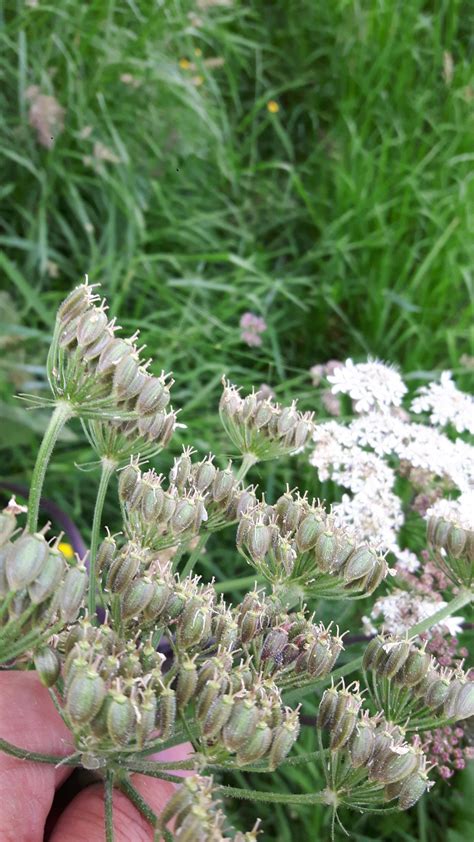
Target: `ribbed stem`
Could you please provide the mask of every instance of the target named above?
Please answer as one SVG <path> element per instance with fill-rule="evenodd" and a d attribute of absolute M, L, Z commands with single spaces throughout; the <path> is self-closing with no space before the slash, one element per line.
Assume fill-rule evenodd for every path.
<path fill-rule="evenodd" d="M 114 842 L 113 813 L 113 794 L 114 774 L 112 770 L 107 770 L 104 785 L 104 808 L 105 830 L 105 834 L 106 842 Z"/>
<path fill-rule="evenodd" d="M 327 791 L 322 791 L 318 793 L 299 794 L 293 794 L 257 791 L 255 790 L 243 789 L 221 785 L 214 788 L 214 793 L 220 794 L 224 797 L 229 797 L 268 803 L 283 803 L 293 805 L 302 805 L 327 803 Z"/>
<path fill-rule="evenodd" d="M 59 435 L 65 423 L 72 417 L 74 413 L 70 404 L 65 401 L 59 401 L 51 417 L 43 438 L 37 457 L 32 477 L 28 504 L 27 527 L 28 531 L 33 533 L 37 530 L 40 502 L 46 471 L 55 445 Z"/>
<path fill-rule="evenodd" d="M 108 487 L 110 480 L 116 469 L 117 463 L 104 457 L 101 461 L 101 474 L 99 486 L 96 499 L 91 536 L 89 560 L 89 576 L 88 599 L 88 606 L 89 616 L 92 622 L 96 611 L 96 594 L 97 590 L 96 571 L 96 564 L 97 552 L 99 541 L 103 509 Z"/>

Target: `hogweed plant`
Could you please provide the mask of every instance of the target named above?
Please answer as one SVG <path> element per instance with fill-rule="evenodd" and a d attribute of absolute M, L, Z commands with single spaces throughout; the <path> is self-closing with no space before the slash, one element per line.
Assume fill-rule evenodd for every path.
<path fill-rule="evenodd" d="M 474 713 L 474 685 L 460 664 L 448 671 L 426 649 L 419 636 L 470 603 L 474 537 L 472 530 L 429 520 L 429 544 L 456 588 L 451 601 L 401 635 L 378 635 L 368 645 L 364 656 L 335 669 L 344 639 L 332 622 L 326 628 L 305 605 L 314 598 L 356 599 L 373 593 L 389 573 L 384 553 L 340 524 L 337 515 L 297 490 L 284 490 L 272 506 L 245 479 L 253 464 L 300 451 L 319 433 L 312 415 L 278 405 L 261 391 L 244 396 L 225 379 L 219 408 L 224 428 L 241 455 L 240 467 L 222 466 L 212 453 L 199 459 L 193 448 L 185 448 L 165 477 L 143 463 L 168 445 L 177 421 L 170 404 L 171 377 L 151 374 L 134 337 L 122 338 L 106 314 L 106 305 L 86 282 L 73 291 L 59 309 L 47 366 L 54 410 L 33 471 L 26 526 L 20 525 L 24 510 L 12 500 L 0 516 L 0 662 L 5 669 L 35 669 L 73 737 L 76 752 L 67 759 L 34 753 L 0 740 L 0 749 L 19 758 L 95 769 L 105 782 L 105 840 L 113 841 L 112 790 L 118 786 L 152 825 L 155 840 L 255 840 L 259 833 L 259 820 L 247 834 L 230 828 L 221 805 L 228 797 L 293 805 L 327 805 L 335 824 L 341 806 L 358 811 L 406 810 L 432 786 L 425 746 L 434 730 L 465 720 Z M 45 472 L 61 427 L 71 418 L 79 417 L 102 466 L 88 556 L 68 560 L 61 551 L 61 535 L 49 538 L 50 524 L 38 528 L 39 505 Z M 235 529 L 237 549 L 261 581 L 234 606 L 218 595 L 214 582 L 206 582 L 194 571 L 208 537 L 224 529 Z M 292 794 L 232 787 L 219 782 L 223 773 L 235 770 L 263 773 L 294 763 L 320 764 L 327 783 L 321 792 Z M 317 721 L 318 752 L 289 757 L 301 729 L 299 700 L 309 693 L 320 699 Z M 133 771 L 180 784 L 161 816 L 156 815 L 132 784 Z M 118 536 L 102 530 L 102 510 L 110 479 L 116 471 L 123 530 Z M 186 760 L 165 763 L 148 755 L 187 740 L 194 749 Z M 346 686 L 342 677 L 357 671 L 369 690 L 365 703 L 357 680 Z M 177 774 L 182 769 L 191 774 L 184 782 Z"/>

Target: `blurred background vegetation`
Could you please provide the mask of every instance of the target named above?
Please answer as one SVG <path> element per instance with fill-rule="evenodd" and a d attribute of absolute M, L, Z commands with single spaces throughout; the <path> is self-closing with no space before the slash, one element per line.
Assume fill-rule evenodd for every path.
<path fill-rule="evenodd" d="M 0 181 L 0 441 L 3 481 L 27 484 L 45 419 L 41 411 L 28 413 L 13 393 L 46 391 L 44 362 L 58 301 L 86 274 L 100 284 L 122 326 L 132 334 L 138 327 L 157 366 L 174 372 L 173 402 L 189 429 L 178 434 L 158 466 L 166 470 L 183 442 L 231 456 L 216 415 L 222 373 L 246 387 L 268 383 L 282 401 L 299 396 L 301 408 L 323 411 L 311 385 L 309 366 L 333 358 L 376 356 L 397 363 L 417 383 L 448 367 L 466 389 L 469 375 L 460 358 L 473 353 L 474 179 L 474 5 L 468 0 L 132 0 L 4 1 L 0 3 L 1 176 Z M 350 829 L 355 839 L 468 840 L 472 806 L 462 795 L 471 782 L 466 771 L 407 815 L 368 820 L 350 817 Z M 87 538 L 95 490 L 95 476 L 70 467 L 92 458 L 79 428 L 72 425 L 63 437 L 48 476 L 46 493 L 75 520 Z M 266 840 L 327 839 L 327 817 L 324 811 L 289 813 L 277 806 L 263 812 Z M 286 482 L 331 497 L 332 489 L 321 487 L 303 457 L 255 470 L 252 477 L 272 500 Z M 245 573 L 242 560 L 235 558 L 230 535 L 227 545 L 209 545 L 205 566 L 221 580 Z M 242 341 L 238 320 L 248 310 L 267 322 L 261 347 L 250 348 Z M 273 779 L 274 788 L 308 790 L 319 787 L 317 773 L 294 769 Z M 113 493 L 105 510 L 111 528 L 118 523 Z M 238 805 L 236 818 L 249 824 L 249 810 Z M 308 730 L 305 751 L 314 737 Z"/>

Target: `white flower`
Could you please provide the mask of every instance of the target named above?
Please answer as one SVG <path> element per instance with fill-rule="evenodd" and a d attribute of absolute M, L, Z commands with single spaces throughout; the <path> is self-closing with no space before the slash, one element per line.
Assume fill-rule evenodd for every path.
<path fill-rule="evenodd" d="M 344 364 L 336 368 L 333 374 L 326 377 L 332 385 L 333 395 L 341 392 L 350 396 L 355 403 L 355 411 L 359 413 L 367 413 L 375 408 L 384 411 L 393 406 L 399 406 L 407 389 L 400 376 L 394 368 L 378 361 L 369 359 L 368 363 L 361 363 L 355 364 L 349 357 Z"/>
<path fill-rule="evenodd" d="M 395 590 L 389 595 L 377 599 L 370 614 L 370 618 L 375 619 L 383 618 L 382 624 L 385 631 L 394 635 L 402 635 L 411 627 L 423 621 L 446 606 L 446 602 L 433 600 L 422 596 L 418 593 Z M 436 624 L 430 631 L 436 630 L 456 636 L 461 630 L 461 624 L 465 618 L 461 616 L 451 616 Z M 371 623 L 368 617 L 366 627 Z"/>
<path fill-rule="evenodd" d="M 430 419 L 433 424 L 443 426 L 452 423 L 458 433 L 466 431 L 474 435 L 474 397 L 458 390 L 452 379 L 451 372 L 445 371 L 441 373 L 440 383 L 431 383 L 427 386 L 421 387 L 418 391 L 418 395 L 411 404 L 411 410 L 416 413 L 430 412 Z"/>
<path fill-rule="evenodd" d="M 433 516 L 452 522 L 465 529 L 474 531 L 474 490 L 470 490 L 465 492 L 456 500 L 441 499 L 428 509 L 425 516 L 428 519 Z"/>

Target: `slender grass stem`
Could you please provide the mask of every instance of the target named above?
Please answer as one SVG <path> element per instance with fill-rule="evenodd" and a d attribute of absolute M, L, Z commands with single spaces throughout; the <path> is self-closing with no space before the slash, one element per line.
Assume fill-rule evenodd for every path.
<path fill-rule="evenodd" d="M 28 502 L 27 528 L 29 532 L 33 533 L 37 530 L 39 510 L 42 490 L 46 471 L 55 445 L 59 435 L 65 423 L 74 415 L 74 411 L 69 403 L 65 401 L 59 401 L 51 417 L 38 452 L 36 461 L 32 477 Z"/>
<path fill-rule="evenodd" d="M 89 573 L 88 606 L 89 615 L 92 621 L 96 612 L 96 601 L 97 585 L 96 566 L 97 552 L 99 541 L 103 508 L 110 480 L 115 471 L 117 466 L 116 462 L 104 457 L 101 461 L 101 476 L 95 504 L 91 538 L 89 561 Z"/>

